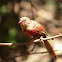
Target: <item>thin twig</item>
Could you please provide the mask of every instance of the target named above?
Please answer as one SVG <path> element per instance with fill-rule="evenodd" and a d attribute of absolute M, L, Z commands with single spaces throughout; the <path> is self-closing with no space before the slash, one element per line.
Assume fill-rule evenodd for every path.
<path fill-rule="evenodd" d="M 25 56 L 26 55 L 28 55 L 39 54 L 48 53 L 48 51 L 44 51 L 46 52 L 36 52 L 32 53 L 26 52 Z M 9 60 L 13 59 L 17 57 L 23 56 L 25 55 L 19 54 L 21 55 L 14 56 L 10 56 L 6 57 L 6 61 Z"/>
<path fill-rule="evenodd" d="M 62 37 L 62 34 L 60 32 L 59 35 L 57 35 L 52 37 L 46 38 L 42 38 L 41 36 L 41 39 L 46 40 L 52 40 L 59 37 Z"/>
<path fill-rule="evenodd" d="M 36 10 L 36 11 L 40 10 L 32 3 L 31 3 L 33 8 L 37 9 Z"/>
<path fill-rule="evenodd" d="M 31 0 L 30 0 L 31 7 L 32 17 L 33 21 L 34 19 L 34 15 L 32 5 L 33 7 L 32 2 Z"/>
<path fill-rule="evenodd" d="M 47 40 L 52 40 L 59 37 L 62 37 L 62 34 L 60 32 L 59 35 L 57 35 L 52 37 L 46 38 L 40 37 L 40 39 L 33 40 L 35 41 L 33 42 L 39 42 L 37 41 L 44 40 L 42 41 Z"/>
<path fill-rule="evenodd" d="M 37 54 L 41 54 L 48 53 L 48 51 L 43 51 L 45 52 L 37 52 L 31 53 L 33 52 L 30 53 L 28 52 L 27 51 L 25 55 L 30 55 Z M 7 59 L 12 58 L 18 57 L 21 56 L 25 56 L 21 54 L 19 55 L 7 57 Z M 53 51 L 57 51 L 59 50 L 55 50 Z"/>
<path fill-rule="evenodd" d="M 0 46 L 15 46 L 13 45 L 20 46 L 25 45 L 27 43 L 0 43 Z"/>
<path fill-rule="evenodd" d="M 46 40 L 52 40 L 56 38 L 62 37 L 62 36 L 61 32 L 60 34 L 52 37 L 46 38 L 39 37 L 41 38 L 39 39 L 37 39 L 33 41 L 34 40 L 30 40 L 31 42 L 19 43 L 0 43 L 0 46 L 14 46 L 12 45 L 20 46 L 28 44 L 35 43 L 40 42 L 38 41 L 42 42 L 43 39 L 43 41 Z"/>

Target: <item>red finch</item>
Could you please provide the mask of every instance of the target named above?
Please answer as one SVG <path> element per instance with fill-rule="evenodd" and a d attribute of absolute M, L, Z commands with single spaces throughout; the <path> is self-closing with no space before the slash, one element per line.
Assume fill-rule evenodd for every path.
<path fill-rule="evenodd" d="M 24 17 L 20 18 L 20 19 L 19 23 L 25 35 L 31 38 L 35 39 L 39 39 L 41 35 L 42 36 L 44 37 L 42 38 L 46 38 L 46 31 L 41 24 L 36 21 L 32 20 L 29 20 L 31 19 L 27 17 Z M 58 57 L 57 56 L 54 51 L 52 47 L 48 41 L 49 40 L 44 40 L 43 44 L 44 42 L 44 46 L 45 46 L 49 53 L 54 59 Z"/>

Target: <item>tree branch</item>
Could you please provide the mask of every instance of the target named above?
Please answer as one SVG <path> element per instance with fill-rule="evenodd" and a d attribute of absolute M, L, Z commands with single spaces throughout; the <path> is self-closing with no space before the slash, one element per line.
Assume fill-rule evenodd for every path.
<path fill-rule="evenodd" d="M 52 37 L 46 38 L 39 37 L 41 38 L 39 39 L 37 39 L 33 41 L 31 39 L 31 42 L 21 43 L 0 43 L 0 46 L 12 46 L 17 45 L 15 46 L 20 46 L 32 43 L 36 43 L 40 41 L 41 42 L 45 40 L 52 40 L 56 38 L 62 37 L 62 34 L 60 32 L 58 35 Z"/>
<path fill-rule="evenodd" d="M 15 46 L 13 45 L 20 46 L 25 45 L 27 43 L 0 43 L 0 46 Z"/>
<path fill-rule="evenodd" d="M 32 5 L 33 7 L 32 2 L 31 0 L 30 0 L 31 7 L 32 17 L 33 21 L 34 19 L 34 15 Z"/>
<path fill-rule="evenodd" d="M 48 53 L 48 51 L 44 51 L 46 52 L 36 52 L 32 53 L 26 52 L 26 54 L 25 55 L 30 55 L 37 54 L 41 54 Z M 7 60 L 15 58 L 20 56 L 24 56 L 24 55 L 20 54 L 22 55 L 12 56 L 6 58 Z M 55 50 L 53 51 L 57 51 L 59 50 Z"/>
<path fill-rule="evenodd" d="M 40 37 L 40 39 L 33 40 L 35 41 L 33 42 L 37 42 L 43 40 L 43 41 L 46 40 L 52 40 L 59 37 L 62 37 L 62 34 L 60 32 L 58 35 L 47 38 Z"/>

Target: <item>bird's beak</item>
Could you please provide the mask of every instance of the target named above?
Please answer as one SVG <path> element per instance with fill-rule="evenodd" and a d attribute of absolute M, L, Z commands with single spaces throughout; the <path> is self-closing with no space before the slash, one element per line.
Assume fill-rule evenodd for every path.
<path fill-rule="evenodd" d="M 17 23 L 19 24 L 24 20 L 21 20 Z"/>

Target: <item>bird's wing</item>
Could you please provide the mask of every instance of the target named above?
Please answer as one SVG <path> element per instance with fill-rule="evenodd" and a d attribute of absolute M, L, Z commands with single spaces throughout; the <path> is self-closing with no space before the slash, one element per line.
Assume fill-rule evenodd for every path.
<path fill-rule="evenodd" d="M 36 21 L 32 20 L 31 21 L 32 25 L 33 23 L 33 28 L 35 28 L 35 30 L 39 31 L 39 32 L 47 35 L 47 32 L 46 31 L 41 24 Z"/>

